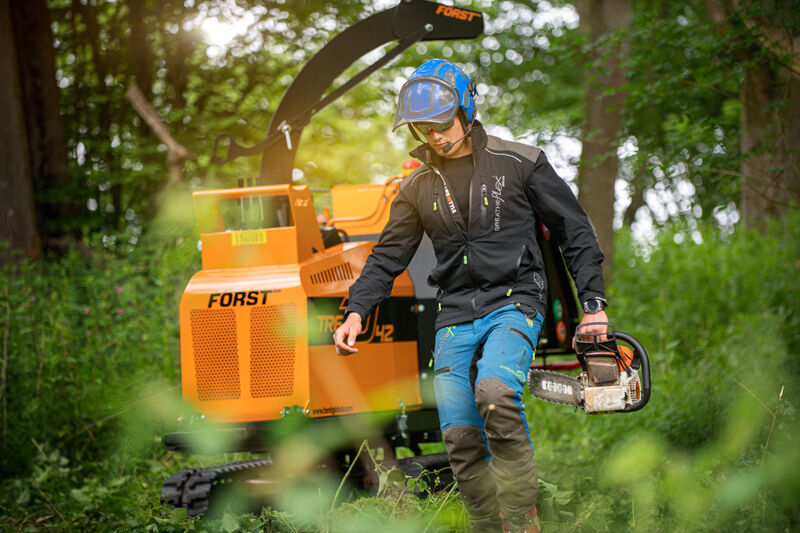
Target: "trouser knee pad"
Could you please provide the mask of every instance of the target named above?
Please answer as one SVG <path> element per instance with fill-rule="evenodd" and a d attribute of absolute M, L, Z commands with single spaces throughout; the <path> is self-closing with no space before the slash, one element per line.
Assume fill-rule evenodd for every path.
<path fill-rule="evenodd" d="M 518 401 L 516 392 L 508 385 L 494 378 L 484 378 L 476 384 L 475 398 L 478 409 L 485 422 L 485 432 L 491 454 L 495 457 L 507 460 L 513 460 L 532 454 L 532 449 L 520 405 Z"/>

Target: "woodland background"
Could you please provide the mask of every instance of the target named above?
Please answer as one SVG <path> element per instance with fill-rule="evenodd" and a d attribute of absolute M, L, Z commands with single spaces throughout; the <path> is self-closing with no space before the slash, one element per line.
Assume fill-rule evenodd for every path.
<path fill-rule="evenodd" d="M 791 1 L 693 0 L 686 1 L 590 0 L 578 2 L 512 1 L 456 3 L 486 13 L 486 35 L 473 41 L 420 43 L 316 116 L 305 130 L 294 170 L 295 182 L 325 189 L 340 183 L 378 182 L 398 172 L 412 141 L 404 132 L 390 133 L 397 90 L 413 68 L 431 56 L 459 62 L 478 83 L 479 118 L 501 136 L 514 136 L 542 146 L 590 213 L 606 255 L 612 320 L 643 339 L 653 359 L 654 396 L 645 411 L 629 416 L 588 417 L 557 406 L 530 404 L 530 415 L 543 483 L 543 517 L 553 531 L 720 530 L 790 531 L 800 527 L 798 427 L 792 404 L 797 396 L 800 344 L 800 155 L 800 4 Z M 225 185 L 258 173 L 258 158 L 241 159 L 220 168 L 209 161 L 215 135 L 226 130 L 243 145 L 260 142 L 284 90 L 311 55 L 344 28 L 394 2 L 66 0 L 1 1 L 0 6 L 0 328 L 3 361 L 0 370 L 0 527 L 13 530 L 61 529 L 346 531 L 388 529 L 401 531 L 460 530 L 465 519 L 457 497 L 436 496 L 419 502 L 402 495 L 363 498 L 323 512 L 318 504 L 198 521 L 158 508 L 160 482 L 176 469 L 230 459 L 175 456 L 160 449 L 159 436 L 172 428 L 180 408 L 177 387 L 177 307 L 184 285 L 200 265 L 189 191 Z M 135 82 L 184 151 L 169 149 L 141 119 L 125 95 Z M 330 200 L 323 192 L 316 197 L 319 209 Z"/>

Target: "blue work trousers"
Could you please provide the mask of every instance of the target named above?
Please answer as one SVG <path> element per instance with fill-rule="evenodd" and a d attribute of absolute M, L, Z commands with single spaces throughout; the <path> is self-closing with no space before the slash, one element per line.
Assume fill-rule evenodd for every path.
<path fill-rule="evenodd" d="M 543 317 L 533 309 L 522 306 L 507 305 L 471 322 L 441 328 L 437 331 L 434 350 L 435 374 L 434 382 L 444 443 L 456 481 L 476 531 L 494 531 L 498 529 L 500 516 L 527 515 L 535 505 L 538 494 L 537 475 L 532 443 L 522 401 L 522 395 L 543 323 Z"/>
<path fill-rule="evenodd" d="M 535 316 L 530 318 L 513 305 L 507 305 L 471 322 L 440 328 L 436 334 L 434 352 L 435 376 L 434 381 L 442 432 L 451 426 L 471 425 L 483 428 L 484 422 L 475 403 L 475 384 L 486 378 L 494 378 L 508 385 L 515 392 L 515 398 L 526 433 L 530 436 L 522 402 L 522 395 L 543 323 L 542 315 L 534 311 Z"/>

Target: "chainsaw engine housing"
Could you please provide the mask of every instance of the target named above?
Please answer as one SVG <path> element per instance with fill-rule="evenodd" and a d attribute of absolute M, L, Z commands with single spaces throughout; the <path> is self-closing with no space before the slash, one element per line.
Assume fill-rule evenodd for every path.
<path fill-rule="evenodd" d="M 635 370 L 625 371 L 620 371 L 616 359 L 601 356 L 587 358 L 587 371 L 582 373 L 580 378 L 584 387 L 583 401 L 585 413 L 598 413 L 614 411 L 623 411 L 627 407 L 636 404 L 641 398 L 641 386 L 639 376 Z M 598 380 L 598 376 L 609 379 L 605 381 Z M 620 351 L 628 349 L 625 347 L 620 347 Z"/>
<path fill-rule="evenodd" d="M 640 409 L 648 402 L 650 388 L 649 361 L 641 344 L 629 335 L 615 331 L 611 324 L 606 324 L 606 333 L 584 333 L 588 323 L 577 327 L 575 336 L 576 354 L 583 371 L 576 377 L 532 368 L 529 374 L 529 390 L 533 396 L 547 401 L 583 407 L 586 413 L 631 412 Z M 617 345 L 617 338 L 633 346 Z"/>

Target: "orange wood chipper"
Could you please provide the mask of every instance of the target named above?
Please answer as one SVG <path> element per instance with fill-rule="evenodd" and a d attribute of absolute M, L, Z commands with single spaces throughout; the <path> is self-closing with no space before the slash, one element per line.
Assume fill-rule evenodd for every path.
<path fill-rule="evenodd" d="M 445 453 L 423 454 L 423 443 L 441 442 L 433 388 L 432 358 L 435 315 L 435 290 L 425 282 L 435 260 L 431 243 L 426 236 L 407 270 L 396 279 L 391 296 L 368 317 L 357 341 L 359 353 L 345 357 L 336 355 L 331 335 L 342 321 L 350 284 L 357 278 L 386 220 L 403 176 L 399 174 L 382 184 L 340 185 L 331 189 L 333 217 L 320 226 L 309 187 L 292 185 L 292 172 L 298 141 L 310 117 L 413 44 L 425 40 L 474 38 L 483 32 L 483 14 L 421 0 L 410 0 L 364 19 L 342 32 L 310 59 L 287 90 L 275 112 L 264 142 L 246 149 L 225 134 L 218 136 L 213 158 L 220 164 L 240 156 L 261 154 L 261 170 L 255 184 L 240 180 L 238 188 L 194 192 L 194 206 L 201 236 L 202 270 L 191 277 L 180 303 L 181 384 L 183 397 L 192 410 L 183 417 L 180 430 L 163 437 L 167 449 L 188 453 L 202 453 L 202 439 L 216 434 L 224 452 L 246 451 L 264 454 L 260 458 L 173 473 L 162 487 L 162 501 L 197 515 L 208 510 L 214 490 L 230 481 L 263 477 L 274 465 L 270 453 L 278 440 L 302 426 L 308 435 L 343 435 L 330 455 L 340 462 L 354 461 L 355 450 L 364 439 L 382 451 L 383 458 L 411 474 L 446 466 Z M 537 351 L 537 364 L 551 356 L 572 353 L 572 339 L 579 311 L 558 246 L 542 225 L 538 235 L 549 277 L 549 311 Z M 367 52 L 394 40 L 399 42 L 380 59 L 323 97 L 334 80 L 350 65 Z M 396 461 L 395 451 L 400 445 L 409 448 L 416 457 Z"/>

